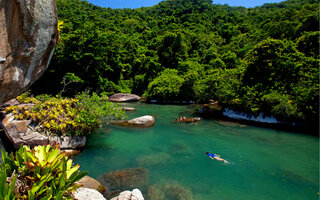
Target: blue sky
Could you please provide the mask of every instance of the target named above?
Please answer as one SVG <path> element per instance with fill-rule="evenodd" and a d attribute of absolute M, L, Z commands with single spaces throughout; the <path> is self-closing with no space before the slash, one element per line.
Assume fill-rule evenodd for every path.
<path fill-rule="evenodd" d="M 163 0 L 86 0 L 91 3 L 102 7 L 121 8 L 130 8 L 149 7 L 155 5 Z M 213 0 L 214 5 L 215 4 L 227 4 L 231 6 L 236 6 L 253 7 L 262 5 L 265 3 L 277 3 L 282 1 L 284 0 Z"/>

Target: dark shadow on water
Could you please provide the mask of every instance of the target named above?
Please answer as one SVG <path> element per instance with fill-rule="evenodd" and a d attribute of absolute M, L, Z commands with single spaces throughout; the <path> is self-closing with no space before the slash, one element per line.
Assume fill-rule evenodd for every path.
<path fill-rule="evenodd" d="M 300 185 L 304 187 L 306 187 L 305 185 L 313 186 L 317 186 L 318 185 L 314 183 L 310 180 L 307 179 L 309 178 L 303 177 L 303 176 L 288 170 L 284 169 L 280 169 L 276 172 L 282 177 L 283 180 L 295 183 L 296 184 Z"/>

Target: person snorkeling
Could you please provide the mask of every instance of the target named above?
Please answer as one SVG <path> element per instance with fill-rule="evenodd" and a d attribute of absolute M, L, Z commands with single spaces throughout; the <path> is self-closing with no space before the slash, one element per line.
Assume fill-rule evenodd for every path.
<path fill-rule="evenodd" d="M 179 116 L 179 121 L 185 121 L 186 119 L 187 118 L 183 116 Z"/>
<path fill-rule="evenodd" d="M 224 159 L 221 158 L 220 155 L 211 153 L 210 152 L 206 152 L 206 153 L 211 159 L 215 159 L 219 161 L 222 161 L 227 164 L 230 163 Z"/>

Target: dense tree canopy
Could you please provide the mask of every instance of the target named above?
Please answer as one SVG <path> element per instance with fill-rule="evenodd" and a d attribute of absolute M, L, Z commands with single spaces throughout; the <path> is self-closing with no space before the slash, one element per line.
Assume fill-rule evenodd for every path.
<path fill-rule="evenodd" d="M 57 0 L 59 19 L 64 22 L 59 42 L 49 69 L 43 77 L 33 88 L 38 93 L 49 92 L 55 94 L 62 89 L 61 81 L 67 73 L 73 73 L 84 81 L 70 84 L 69 95 L 88 89 L 100 93 L 131 92 L 151 98 L 171 100 L 192 100 L 203 102 L 214 99 L 229 107 L 250 112 L 263 112 L 274 115 L 280 119 L 300 121 L 317 121 L 319 104 L 319 5 L 317 0 L 288 0 L 280 3 L 268 4 L 254 8 L 234 7 L 212 4 L 212 0 L 166 0 L 153 7 L 134 9 L 119 9 L 101 8 L 80 0 Z"/>

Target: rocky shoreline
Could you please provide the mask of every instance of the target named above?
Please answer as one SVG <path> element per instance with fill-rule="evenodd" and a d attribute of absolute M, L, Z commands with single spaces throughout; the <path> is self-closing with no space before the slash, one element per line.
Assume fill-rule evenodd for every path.
<path fill-rule="evenodd" d="M 14 114 L 6 112 L 6 107 L 12 105 L 20 107 L 24 107 L 26 106 L 31 107 L 35 104 L 26 104 L 20 103 L 15 99 L 3 104 L 0 108 L 0 120 L 2 129 L 3 129 L 1 137 L 5 139 L 8 143 L 12 144 L 12 148 L 6 149 L 3 144 L 2 139 L 0 141 L 0 150 L 3 149 L 9 151 L 16 151 L 23 145 L 27 145 L 31 147 L 42 145 L 59 145 L 60 150 L 68 156 L 73 156 L 81 152 L 81 150 L 85 147 L 87 136 L 57 136 L 44 131 L 44 129 L 39 125 L 31 120 L 21 120 L 15 117 Z M 130 170 L 125 169 L 128 173 L 121 176 L 116 175 L 122 172 L 109 172 L 109 174 L 116 174 L 108 180 L 104 179 L 104 186 L 98 181 L 88 176 L 85 177 L 78 182 L 78 184 L 83 185 L 73 195 L 79 200 L 103 200 L 112 198 L 114 200 L 145 200 L 140 190 L 136 188 L 140 183 L 131 175 Z M 139 127 L 152 127 L 155 123 L 155 119 L 151 116 L 142 116 L 142 117 L 122 122 L 119 125 Z M 124 179 L 121 187 L 114 184 L 112 181 L 121 182 L 121 177 L 125 178 Z M 133 111 L 136 109 L 124 107 L 123 110 L 128 111 Z M 145 184 L 146 182 L 144 178 L 142 180 Z M 147 174 L 147 170 L 142 170 Z M 109 182 L 112 184 L 105 184 Z"/>
<path fill-rule="evenodd" d="M 319 131 L 319 127 L 315 125 L 310 126 L 305 124 L 289 121 L 278 120 L 274 117 L 269 115 L 265 115 L 264 113 L 259 113 L 258 115 L 248 114 L 250 113 L 241 112 L 229 109 L 220 105 L 217 101 L 212 101 L 207 104 L 202 104 L 197 112 L 201 117 L 209 119 L 214 119 L 218 120 L 234 122 L 239 123 L 246 125 L 251 125 L 260 127 L 269 128 L 286 131 L 296 132 L 308 134 L 313 135 L 318 135 Z"/>
<path fill-rule="evenodd" d="M 1 114 L 1 126 L 6 136 L 11 142 L 16 150 L 23 145 L 27 145 L 33 147 L 39 145 L 58 145 L 61 150 L 66 152 L 69 155 L 73 155 L 79 153 L 80 151 L 85 145 L 87 137 L 85 136 L 58 136 L 42 131 L 43 130 L 41 126 L 35 123 L 30 120 L 19 120 L 14 117 L 12 113 L 6 113 L 5 108 L 10 105 L 17 105 L 22 107 L 27 106 L 34 106 L 31 104 L 20 104 L 15 100 L 11 100 L 11 102 L 8 102 L 1 106 L 0 110 Z"/>

